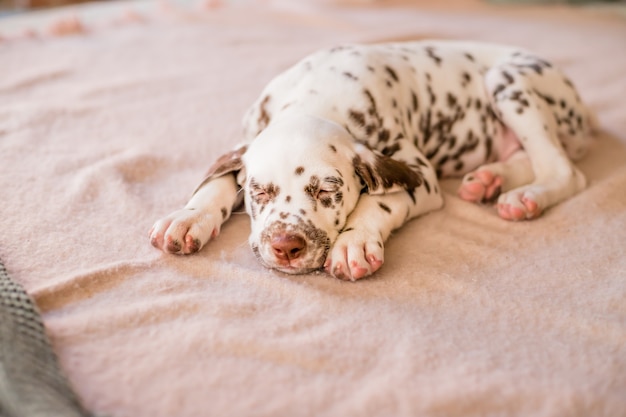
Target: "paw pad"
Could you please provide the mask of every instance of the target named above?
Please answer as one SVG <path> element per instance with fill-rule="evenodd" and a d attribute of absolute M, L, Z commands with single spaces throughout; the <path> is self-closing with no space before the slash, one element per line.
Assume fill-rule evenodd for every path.
<path fill-rule="evenodd" d="M 515 221 L 532 219 L 540 216 L 542 210 L 534 197 L 526 193 L 518 193 L 514 191 L 506 194 L 502 195 L 497 205 L 498 214 L 502 219 Z"/>
<path fill-rule="evenodd" d="M 495 200 L 500 194 L 502 183 L 502 178 L 487 170 L 481 170 L 468 174 L 464 179 L 458 191 L 459 197 L 466 201 L 475 202 L 489 202 Z"/>

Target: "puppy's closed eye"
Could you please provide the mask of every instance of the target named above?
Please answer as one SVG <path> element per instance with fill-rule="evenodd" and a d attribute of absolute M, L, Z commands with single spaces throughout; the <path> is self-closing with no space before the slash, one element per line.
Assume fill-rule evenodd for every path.
<path fill-rule="evenodd" d="M 250 191 L 249 192 L 253 202 L 259 204 L 266 204 L 272 201 L 279 195 L 280 191 L 280 187 L 272 183 L 260 185 L 253 177 L 250 181 L 249 187 Z"/>

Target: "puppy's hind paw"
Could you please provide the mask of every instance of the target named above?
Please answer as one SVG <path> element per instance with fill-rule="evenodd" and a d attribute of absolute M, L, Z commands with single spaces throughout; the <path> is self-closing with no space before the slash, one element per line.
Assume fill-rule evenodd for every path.
<path fill-rule="evenodd" d="M 491 171 L 482 169 L 468 174 L 464 177 L 457 194 L 464 200 L 471 202 L 487 202 L 495 200 L 499 196 L 502 184 L 502 177 L 491 172 Z"/>
<path fill-rule="evenodd" d="M 508 192 L 500 197 L 496 206 L 499 215 L 502 219 L 516 221 L 533 219 L 540 216 L 542 211 L 541 207 L 537 201 L 537 197 L 530 191 L 525 191 L 522 189 Z"/>

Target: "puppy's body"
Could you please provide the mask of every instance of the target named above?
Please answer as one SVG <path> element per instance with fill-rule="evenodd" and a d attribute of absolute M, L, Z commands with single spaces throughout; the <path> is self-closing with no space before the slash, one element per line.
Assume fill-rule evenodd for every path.
<path fill-rule="evenodd" d="M 189 253 L 199 250 L 216 233 L 237 202 L 237 183 L 244 188 L 246 208 L 252 219 L 250 242 L 254 252 L 265 265 L 291 273 L 301 273 L 325 267 L 328 272 L 342 278 L 357 279 L 372 273 L 383 264 L 383 243 L 391 232 L 409 219 L 443 205 L 436 177 L 465 175 L 458 195 L 471 202 L 498 201 L 498 214 L 505 219 L 516 220 L 536 218 L 544 209 L 569 197 L 585 187 L 585 178 L 570 162 L 587 152 L 591 118 L 570 82 L 549 63 L 523 50 L 487 44 L 442 42 L 415 42 L 411 43 L 345 46 L 314 53 L 271 81 L 248 112 L 244 121 L 245 145 L 224 156 L 213 166 L 187 207 L 156 223 L 150 236 L 154 245 L 168 252 Z"/>

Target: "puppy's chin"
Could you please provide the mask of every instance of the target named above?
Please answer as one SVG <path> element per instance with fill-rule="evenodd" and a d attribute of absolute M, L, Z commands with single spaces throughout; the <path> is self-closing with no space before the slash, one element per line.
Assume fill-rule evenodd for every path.
<path fill-rule="evenodd" d="M 286 267 L 279 266 L 269 267 L 283 273 L 289 274 L 292 275 L 298 275 L 312 273 L 321 269 L 321 266 L 316 268 L 301 268 L 288 266 Z"/>
<path fill-rule="evenodd" d="M 308 263 L 303 265 L 302 263 L 297 260 L 292 260 L 288 262 L 274 259 L 268 261 L 259 255 L 255 251 L 255 254 L 263 266 L 269 269 L 273 269 L 287 274 L 295 275 L 311 273 L 320 270 L 323 266 L 323 260 L 320 262 L 316 262 L 313 264 Z"/>
<path fill-rule="evenodd" d="M 278 259 L 266 253 L 262 254 L 258 244 L 254 243 L 251 243 L 252 250 L 255 256 L 263 266 L 269 269 L 273 269 L 288 274 L 295 275 L 311 273 L 322 269 L 327 255 L 328 251 L 320 248 L 321 255 L 312 260 L 293 259 L 288 261 Z"/>

